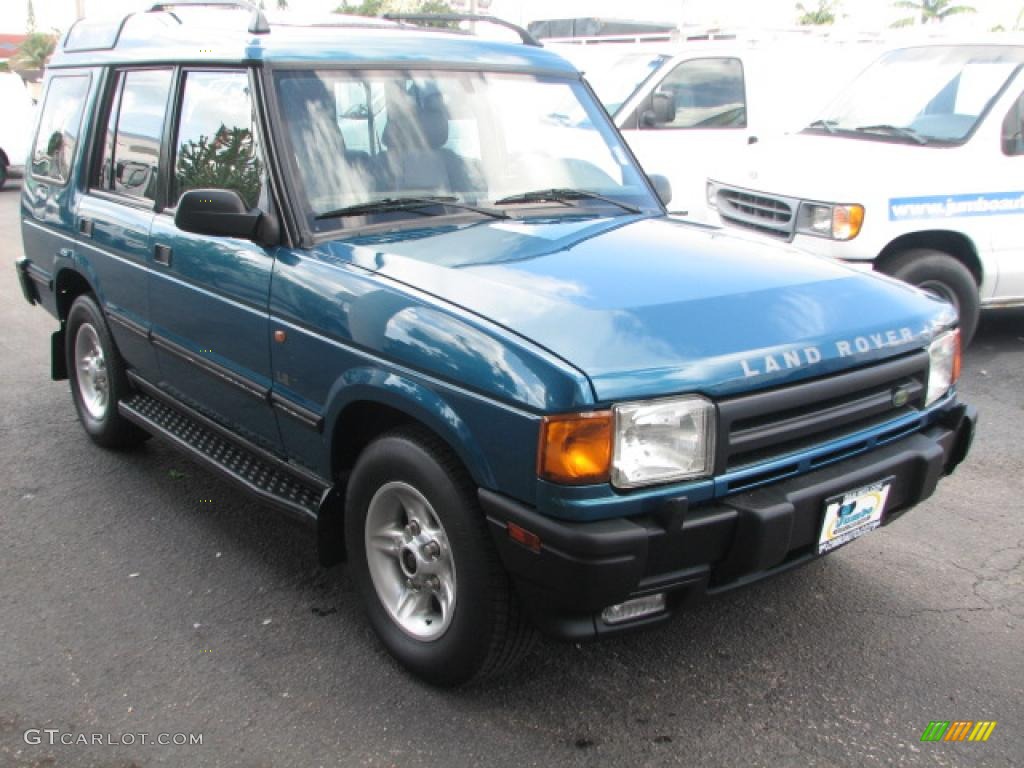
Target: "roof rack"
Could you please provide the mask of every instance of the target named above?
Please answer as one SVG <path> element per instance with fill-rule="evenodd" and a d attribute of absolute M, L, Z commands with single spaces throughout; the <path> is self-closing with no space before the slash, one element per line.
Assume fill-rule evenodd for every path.
<path fill-rule="evenodd" d="M 251 34 L 267 34 L 271 31 L 268 21 L 262 10 L 255 4 L 246 0 L 165 0 L 167 1 L 156 2 L 147 10 L 151 12 L 171 12 L 174 8 L 187 7 L 212 7 L 235 8 L 250 11 L 251 15 L 247 32 Z"/>
<path fill-rule="evenodd" d="M 493 16 L 472 14 L 447 13 L 443 14 L 419 13 L 390 13 L 382 15 L 383 19 L 400 23 L 407 22 L 454 22 L 463 21 L 489 23 L 512 30 L 518 34 L 523 44 L 535 47 L 544 47 L 541 43 L 525 29 L 515 24 Z"/>

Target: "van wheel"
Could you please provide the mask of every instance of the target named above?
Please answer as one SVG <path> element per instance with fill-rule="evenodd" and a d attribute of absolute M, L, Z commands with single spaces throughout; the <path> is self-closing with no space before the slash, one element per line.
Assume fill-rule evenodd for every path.
<path fill-rule="evenodd" d="M 532 647 L 535 633 L 522 611 L 507 574 L 503 570 L 476 499 L 475 488 L 457 458 L 438 438 L 420 427 L 400 429 L 375 440 L 361 454 L 348 482 L 345 522 L 346 545 L 353 576 L 365 604 L 371 624 L 390 653 L 409 670 L 433 685 L 452 686 L 505 671 Z"/>
<path fill-rule="evenodd" d="M 980 317 L 979 287 L 971 273 L 963 263 L 946 253 L 929 249 L 911 249 L 900 254 L 882 270 L 892 276 L 916 286 L 951 303 L 959 313 L 962 343 L 966 347 L 974 336 Z"/>
<path fill-rule="evenodd" d="M 67 368 L 73 400 L 81 423 L 92 440 L 103 447 L 121 449 L 133 447 L 148 439 L 148 434 L 121 416 L 116 405 L 130 390 L 124 366 L 99 308 L 92 296 L 82 294 L 72 304 L 65 327 Z"/>
<path fill-rule="evenodd" d="M 0 190 L 4 187 L 8 177 L 8 169 L 7 164 L 0 160 Z"/>

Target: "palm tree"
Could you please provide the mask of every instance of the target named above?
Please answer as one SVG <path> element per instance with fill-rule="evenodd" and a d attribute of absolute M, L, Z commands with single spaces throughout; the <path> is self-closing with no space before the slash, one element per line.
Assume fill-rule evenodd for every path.
<path fill-rule="evenodd" d="M 893 23 L 891 27 L 904 27 L 914 25 L 919 18 L 921 24 L 935 22 L 940 23 L 948 17 L 953 15 L 969 13 L 975 13 L 977 9 L 966 5 L 950 5 L 954 0 L 898 0 L 893 3 L 894 7 L 916 11 L 914 16 L 903 18 Z"/>
<path fill-rule="evenodd" d="M 1024 29 L 1024 8 L 1023 6 L 1018 16 L 1015 25 L 1015 29 L 1019 30 Z"/>
<path fill-rule="evenodd" d="M 10 61 L 10 68 L 15 71 L 23 72 L 34 71 L 40 71 L 45 68 L 47 62 L 56 47 L 57 40 L 56 36 L 43 33 L 36 32 L 28 35 L 22 43 Z"/>
<path fill-rule="evenodd" d="M 836 13 L 840 4 L 840 0 L 818 0 L 818 4 L 817 8 L 809 8 L 799 1 L 796 5 L 796 9 L 799 13 L 798 24 L 802 26 L 823 25 L 829 25 L 834 23 L 836 19 Z"/>

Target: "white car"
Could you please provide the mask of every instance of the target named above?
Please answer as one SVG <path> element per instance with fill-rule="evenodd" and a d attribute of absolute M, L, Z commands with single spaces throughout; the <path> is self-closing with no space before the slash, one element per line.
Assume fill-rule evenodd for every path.
<path fill-rule="evenodd" d="M 812 252 L 890 274 L 947 299 L 959 310 L 964 341 L 972 338 L 981 308 L 1024 304 L 1024 39 L 1012 44 L 932 44 L 889 51 L 859 77 L 824 114 L 801 133 L 762 143 L 737 157 L 734 167 L 709 179 L 706 192 L 722 223 L 755 231 Z"/>
<path fill-rule="evenodd" d="M 34 115 L 34 107 L 32 99 L 21 77 L 14 73 L 0 73 L 0 108 L 4 117 L 0 122 L 0 188 L 11 174 L 21 175 L 28 153 Z"/>
<path fill-rule="evenodd" d="M 647 173 L 666 176 L 672 185 L 672 210 L 698 221 L 706 221 L 713 213 L 707 209 L 704 190 L 706 178 L 728 158 L 765 138 L 804 127 L 838 90 L 879 54 L 880 41 L 848 41 L 795 38 L 769 41 L 705 41 L 630 45 L 610 44 L 559 47 L 585 75 Z"/>

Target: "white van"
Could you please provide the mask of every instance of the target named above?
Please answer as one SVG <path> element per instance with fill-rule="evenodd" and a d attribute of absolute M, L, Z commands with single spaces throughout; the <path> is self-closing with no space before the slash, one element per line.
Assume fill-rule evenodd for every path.
<path fill-rule="evenodd" d="M 0 111 L 3 115 L 0 125 L 0 188 L 4 185 L 9 175 L 21 175 L 29 150 L 30 136 L 33 124 L 34 109 L 33 101 L 21 77 L 14 73 L 0 73 Z"/>
<path fill-rule="evenodd" d="M 711 217 L 705 201 L 705 178 L 727 158 L 768 137 L 801 128 L 850 80 L 881 52 L 878 40 L 834 40 L 794 37 L 764 41 L 706 41 L 628 45 L 607 43 L 582 46 L 560 46 L 558 50 L 581 69 L 628 142 L 646 172 L 666 176 L 672 185 L 672 210 L 702 222 Z"/>
<path fill-rule="evenodd" d="M 930 44 L 889 51 L 861 75 L 828 109 L 802 132 L 750 147 L 732 166 L 709 179 L 706 191 L 723 224 L 746 228 L 817 253 L 875 269 L 904 280 L 949 300 L 960 312 L 963 337 L 968 341 L 976 328 L 980 308 L 1024 304 L 1024 38 L 1009 38 L 1012 43 Z"/>

